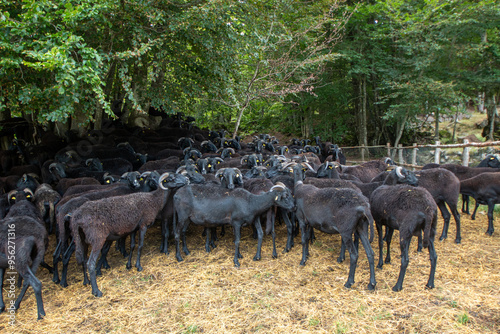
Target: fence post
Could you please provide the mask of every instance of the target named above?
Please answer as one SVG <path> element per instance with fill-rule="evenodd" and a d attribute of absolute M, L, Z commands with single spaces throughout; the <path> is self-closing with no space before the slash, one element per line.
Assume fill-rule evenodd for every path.
<path fill-rule="evenodd" d="M 436 164 L 440 164 L 440 153 L 441 149 L 437 147 L 436 146 L 435 155 L 435 162 Z M 440 141 L 436 141 L 435 145 L 440 145 Z"/>
<path fill-rule="evenodd" d="M 411 164 L 416 167 L 417 163 L 417 154 L 418 148 L 416 147 L 417 145 L 417 143 L 413 143 L 414 149 L 413 147 L 412 154 Z M 413 167 L 412 170 L 415 170 L 415 167 Z"/>
<path fill-rule="evenodd" d="M 470 148 L 469 146 L 465 146 L 463 150 L 462 158 L 462 162 L 463 166 L 468 166 L 469 160 L 469 156 Z M 464 139 L 464 144 L 469 144 L 469 141 L 466 139 Z"/>
<path fill-rule="evenodd" d="M 403 157 L 403 151 L 402 144 L 398 144 L 398 157 L 399 163 L 400 165 L 404 164 Z"/>
<path fill-rule="evenodd" d="M 391 145 L 388 141 L 387 146 L 387 157 L 391 157 L 391 148 L 390 150 Z"/>

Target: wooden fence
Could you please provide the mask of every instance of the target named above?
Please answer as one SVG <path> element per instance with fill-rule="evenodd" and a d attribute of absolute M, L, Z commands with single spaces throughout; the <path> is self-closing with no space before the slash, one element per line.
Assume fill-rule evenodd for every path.
<path fill-rule="evenodd" d="M 388 156 L 395 160 L 399 165 L 414 169 L 418 169 L 424 166 L 417 163 L 417 156 L 419 151 L 424 149 L 433 151 L 430 152 L 434 155 L 434 160 L 427 162 L 442 163 L 442 153 L 444 149 L 463 149 L 459 155 L 461 155 L 461 164 L 468 167 L 471 162 L 470 152 L 471 148 L 480 148 L 500 146 L 500 141 L 475 143 L 471 143 L 465 139 L 463 144 L 454 144 L 442 145 L 438 140 L 435 144 L 423 145 L 414 144 L 411 146 L 404 146 L 392 147 L 389 142 L 386 146 L 362 146 L 342 147 L 343 151 L 347 158 L 349 163 L 358 163 L 367 161 L 366 157 L 371 155 L 368 151 L 376 149 L 380 152 L 384 151 L 383 156 Z M 359 151 L 359 154 L 351 155 L 347 152 L 354 152 L 350 150 Z M 349 160 L 353 156 L 360 158 L 357 160 Z M 407 151 L 405 159 L 403 152 Z M 367 160 L 372 160 L 371 158 Z"/>

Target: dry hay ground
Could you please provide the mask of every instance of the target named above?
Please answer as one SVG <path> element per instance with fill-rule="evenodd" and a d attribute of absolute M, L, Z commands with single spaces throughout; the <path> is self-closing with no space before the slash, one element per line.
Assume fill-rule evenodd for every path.
<path fill-rule="evenodd" d="M 209 254 L 205 253 L 201 227 L 190 227 L 188 241 L 191 254 L 178 264 L 173 255 L 174 247 L 170 244 L 171 255 L 159 255 L 159 229 L 157 224 L 147 232 L 147 245 L 142 258 L 143 272 L 125 269 L 125 260 L 112 248 L 109 255 L 112 269 L 103 271 L 103 276 L 98 278 L 98 284 L 104 295 L 101 299 L 94 297 L 89 286 L 83 286 L 81 271 L 72 259 L 69 275 L 69 288 L 63 288 L 53 283 L 47 271 L 41 268 L 38 274 L 42 281 L 46 316 L 44 320 L 36 321 L 36 301 L 30 288 L 18 312 L 14 327 L 7 325 L 8 319 L 5 314 L 0 315 L 0 332 L 29 333 L 120 333 L 129 332 L 152 333 L 250 333 L 254 332 L 291 333 L 314 332 L 339 333 L 500 333 L 500 233 L 495 232 L 493 237 L 486 236 L 487 217 L 483 212 L 475 222 L 463 214 L 463 241 L 459 246 L 454 243 L 454 223 L 450 228 L 450 238 L 444 242 L 437 242 L 438 259 L 435 283 L 436 289 L 425 290 L 430 268 L 428 252 L 417 253 L 415 237 L 411 246 L 410 261 L 402 291 L 398 293 L 392 291 L 399 272 L 400 262 L 397 231 L 393 238 L 392 263 L 376 271 L 377 287 L 372 293 L 366 289 L 369 277 L 366 255 L 361 248 L 355 284 L 350 290 L 343 287 L 347 279 L 348 263 L 337 264 L 336 260 L 340 243 L 339 237 L 316 232 L 317 239 L 310 249 L 310 257 L 305 267 L 299 267 L 301 253 L 300 238 L 296 238 L 296 245 L 288 255 L 280 253 L 286 241 L 286 233 L 283 225 L 277 227 L 278 259 L 271 259 L 271 237 L 265 237 L 261 262 L 252 261 L 257 246 L 249 228 L 244 228 L 241 249 L 243 257 L 239 270 L 233 266 L 233 240 L 231 230 L 218 243 L 218 247 Z M 378 248 L 375 240 L 372 244 L 378 261 Z M 52 264 L 51 251 L 46 255 L 46 261 Z M 442 227 L 441 219 L 437 229 Z"/>

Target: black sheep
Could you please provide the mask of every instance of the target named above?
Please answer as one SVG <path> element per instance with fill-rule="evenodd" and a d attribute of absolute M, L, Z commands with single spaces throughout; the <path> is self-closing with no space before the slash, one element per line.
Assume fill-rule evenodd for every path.
<path fill-rule="evenodd" d="M 393 230 L 398 228 L 400 236 L 401 260 L 401 267 L 399 277 L 392 291 L 401 291 L 404 278 L 409 261 L 408 250 L 413 235 L 419 235 L 423 230 L 423 247 L 429 249 L 431 265 L 431 270 L 428 282 L 426 285 L 429 289 L 434 287 L 434 279 L 437 257 L 434 247 L 434 238 L 436 233 L 437 217 L 437 206 L 432 196 L 425 188 L 406 185 L 383 185 L 374 190 L 370 198 L 371 209 L 373 217 L 375 220 L 379 237 L 379 259 L 378 268 L 382 268 L 383 264 L 382 260 L 383 252 L 382 225 L 386 225 L 389 229 L 386 237 L 387 249 L 386 263 L 390 263 L 390 246 Z"/>
<path fill-rule="evenodd" d="M 88 268 L 93 294 L 98 297 L 102 296 L 102 292 L 98 289 L 96 279 L 96 264 L 97 258 L 106 240 L 115 240 L 137 231 L 139 232 L 139 241 L 136 265 L 137 270 L 141 271 L 140 257 L 147 228 L 153 223 L 158 214 L 164 206 L 168 197 L 170 189 L 182 186 L 188 182 L 187 178 L 181 175 L 165 173 L 160 178 L 160 188 L 154 192 L 146 193 L 138 193 L 101 199 L 101 200 L 87 202 L 75 211 L 71 219 L 71 228 L 74 239 L 77 264 L 83 264 L 85 276 Z M 135 242 L 134 234 L 132 234 L 130 256 L 126 267 L 131 268 L 131 257 Z M 89 245 L 92 249 L 87 263 L 87 254 Z"/>

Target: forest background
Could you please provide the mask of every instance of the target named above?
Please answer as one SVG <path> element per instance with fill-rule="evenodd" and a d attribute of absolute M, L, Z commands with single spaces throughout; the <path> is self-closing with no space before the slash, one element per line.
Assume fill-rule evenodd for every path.
<path fill-rule="evenodd" d="M 84 0 L 76 1 L 54 0 L 0 0 L 0 120 L 19 116 L 46 129 L 100 129 L 104 119 L 118 118 L 126 124 L 154 127 L 156 116 L 149 115 L 153 109 L 169 114 L 181 112 L 195 117 L 199 126 L 214 129 L 225 129 L 234 135 L 246 135 L 278 129 L 283 135 L 307 138 L 318 134 L 322 139 L 346 145 L 408 144 L 440 139 L 439 121 L 444 116 L 457 117 L 473 108 L 487 111 L 486 139 L 498 138 L 500 133 L 495 134 L 496 108 L 500 103 L 500 6 L 497 1 L 429 0 L 340 1 L 242 0 L 190 0 Z M 436 123 L 428 127 L 431 118 Z"/>

